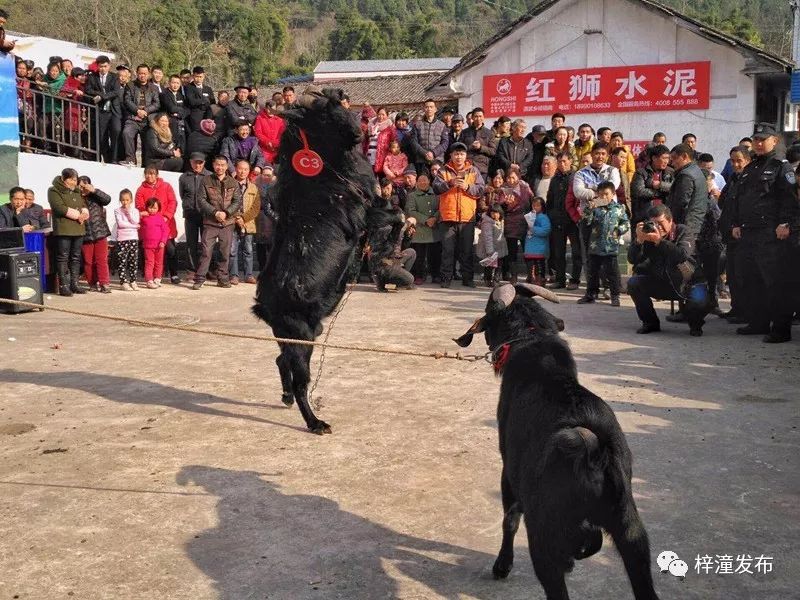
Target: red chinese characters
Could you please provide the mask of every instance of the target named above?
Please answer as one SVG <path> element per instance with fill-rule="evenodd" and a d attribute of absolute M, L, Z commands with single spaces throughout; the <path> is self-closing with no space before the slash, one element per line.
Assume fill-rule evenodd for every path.
<path fill-rule="evenodd" d="M 483 106 L 487 117 L 536 115 L 556 112 L 575 113 L 597 113 L 708 109 L 710 99 L 710 61 L 673 64 L 642 65 L 573 70 L 494 75 L 483 77 Z"/>

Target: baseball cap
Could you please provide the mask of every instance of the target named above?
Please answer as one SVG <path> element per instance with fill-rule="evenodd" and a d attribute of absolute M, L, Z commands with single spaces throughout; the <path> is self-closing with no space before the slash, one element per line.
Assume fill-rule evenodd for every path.
<path fill-rule="evenodd" d="M 467 147 L 464 143 L 460 142 L 455 142 L 450 146 L 449 151 L 451 153 L 458 151 L 462 151 L 466 152 L 467 151 Z"/>
<path fill-rule="evenodd" d="M 189 157 L 190 161 L 201 161 L 205 162 L 206 158 L 205 154 L 201 152 L 192 152 Z"/>

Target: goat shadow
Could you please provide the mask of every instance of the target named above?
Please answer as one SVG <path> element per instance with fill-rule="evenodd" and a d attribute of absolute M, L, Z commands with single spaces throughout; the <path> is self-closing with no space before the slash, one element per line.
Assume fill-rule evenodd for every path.
<path fill-rule="evenodd" d="M 175 478 L 179 485 L 195 484 L 218 497 L 216 526 L 197 535 L 186 543 L 186 552 L 197 567 L 214 581 L 215 590 L 221 600 L 252 598 L 290 599 L 323 598 L 373 599 L 411 597 L 471 598 L 493 600 L 501 594 L 507 597 L 512 583 L 491 581 L 490 569 L 495 557 L 475 550 L 404 534 L 342 509 L 336 501 L 314 495 L 284 493 L 277 484 L 252 471 L 238 471 L 199 465 L 184 466 Z M 530 568 L 526 574 L 516 579 L 514 598 L 530 597 L 539 588 Z M 400 579 L 409 579 L 421 584 L 427 592 L 404 593 Z"/>
<path fill-rule="evenodd" d="M 240 419 L 270 425 L 288 428 L 297 431 L 306 432 L 305 428 L 248 414 L 244 414 L 211 406 L 216 404 L 254 408 L 265 408 L 283 410 L 286 408 L 261 403 L 255 404 L 206 393 L 186 390 L 150 381 L 129 377 L 78 371 L 42 372 L 29 372 L 10 369 L 0 369 L 0 381 L 8 383 L 24 383 L 57 388 L 68 388 L 92 394 L 119 403 L 160 406 L 200 414 Z"/>

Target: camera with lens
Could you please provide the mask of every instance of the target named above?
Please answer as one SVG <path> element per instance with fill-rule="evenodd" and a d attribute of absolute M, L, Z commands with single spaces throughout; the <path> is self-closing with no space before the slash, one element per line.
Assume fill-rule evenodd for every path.
<path fill-rule="evenodd" d="M 642 231 L 645 233 L 657 233 L 657 227 L 655 222 L 651 220 L 647 220 L 643 222 Z"/>

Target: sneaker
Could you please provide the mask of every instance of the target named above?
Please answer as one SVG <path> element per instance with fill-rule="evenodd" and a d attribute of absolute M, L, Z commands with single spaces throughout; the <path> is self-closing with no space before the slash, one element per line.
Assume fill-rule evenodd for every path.
<path fill-rule="evenodd" d="M 619 296 L 612 296 L 610 302 L 611 306 L 615 307 L 619 307 L 620 305 L 620 300 Z"/>
<path fill-rule="evenodd" d="M 170 283 L 174 285 L 179 285 L 181 282 L 180 276 L 174 275 L 170 277 Z"/>
<path fill-rule="evenodd" d="M 134 281 L 135 282 L 131 282 L 130 286 L 133 291 L 139 291 L 139 288 L 136 282 Z"/>
<path fill-rule="evenodd" d="M 569 290 L 573 291 L 578 289 L 579 288 L 579 284 L 575 282 L 570 282 L 566 285 L 566 289 Z"/>
<path fill-rule="evenodd" d="M 252 275 L 250 276 L 249 276 L 245 279 L 245 283 L 250 284 L 256 284 L 257 282 L 257 278 Z"/>
<path fill-rule="evenodd" d="M 200 290 L 202 287 L 204 282 L 196 282 L 198 281 L 194 282 L 191 288 L 193 290 Z"/>
<path fill-rule="evenodd" d="M 238 276 L 231 276 L 229 281 L 231 285 L 238 285 L 240 281 L 239 280 Z"/>
<path fill-rule="evenodd" d="M 661 332 L 660 325 L 657 321 L 656 323 L 643 323 L 641 327 L 635 331 L 638 334 L 649 334 L 655 332 Z"/>
<path fill-rule="evenodd" d="M 86 289 L 78 285 L 76 285 L 70 287 L 70 291 L 74 294 L 83 294 L 88 293 Z"/>
<path fill-rule="evenodd" d="M 59 289 L 59 295 L 62 296 L 69 297 L 73 296 L 73 292 L 71 290 L 68 286 L 60 286 Z"/>
<path fill-rule="evenodd" d="M 122 283 L 121 285 L 121 289 L 124 291 L 134 291 L 130 283 Z"/>
<path fill-rule="evenodd" d="M 162 282 L 161 279 L 155 279 L 153 280 L 156 285 L 157 288 L 159 288 L 162 286 Z"/>
<path fill-rule="evenodd" d="M 146 284 L 146 288 L 151 289 L 157 289 L 158 287 L 154 280 L 148 280 Z"/>
<path fill-rule="evenodd" d="M 595 303 L 595 298 L 591 296 L 587 295 L 582 297 L 577 300 L 577 304 L 586 304 Z"/>
<path fill-rule="evenodd" d="M 108 285 L 100 284 L 98 287 L 98 292 L 106 294 L 110 294 L 111 290 Z"/>

